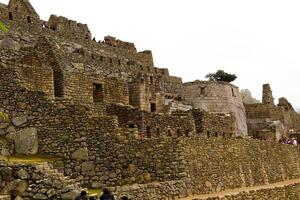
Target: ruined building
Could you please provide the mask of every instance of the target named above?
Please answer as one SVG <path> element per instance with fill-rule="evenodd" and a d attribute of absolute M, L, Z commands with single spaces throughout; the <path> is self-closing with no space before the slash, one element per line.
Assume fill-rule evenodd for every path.
<path fill-rule="evenodd" d="M 117 196 L 124 194 L 128 195 L 133 199 L 171 199 L 188 196 L 192 194 L 205 194 L 228 189 L 278 182 L 300 177 L 300 157 L 294 148 L 273 145 L 250 139 L 240 139 L 235 136 L 246 136 L 254 130 L 262 129 L 266 119 L 279 120 L 288 128 L 297 128 L 291 105 L 283 98 L 276 107 L 267 87 L 262 104 L 247 105 L 245 110 L 238 88 L 232 84 L 221 82 L 198 81 L 183 83 L 181 78 L 169 75 L 168 69 L 155 67 L 151 50 L 138 52 L 133 43 L 125 42 L 110 36 L 105 37 L 103 41 L 94 41 L 87 25 L 53 15 L 46 21 L 41 20 L 28 0 L 10 0 L 8 5 L 0 4 L 0 19 L 10 28 L 8 33 L 0 32 L 0 112 L 7 112 L 10 117 L 10 122 L 0 122 L 0 154 L 44 155 L 60 158 L 44 165 L 20 165 L 0 162 L 0 196 L 11 194 L 13 186 L 20 183 L 24 186 L 22 191 L 18 186 L 18 195 L 24 199 L 67 199 L 81 187 L 99 188 L 104 185 L 111 187 Z M 294 159 L 286 158 L 287 154 L 293 155 Z M 295 190 L 290 190 L 291 196 Z"/>
<path fill-rule="evenodd" d="M 256 138 L 267 139 L 263 136 L 269 133 L 274 133 L 273 139 L 277 139 L 278 140 L 283 137 L 288 137 L 290 133 L 296 132 L 295 131 L 300 129 L 300 117 L 298 113 L 294 109 L 287 99 L 283 97 L 279 99 L 277 106 L 275 105 L 273 96 L 271 88 L 269 84 L 265 84 L 263 87 L 262 103 L 251 104 L 245 105 L 247 117 L 248 133 Z"/>
<path fill-rule="evenodd" d="M 9 6 L 1 5 L 1 19 L 5 19 L 4 22 L 9 25 L 10 33 L 6 34 L 2 33 L 1 47 L 2 59 L 15 63 L 15 69 L 18 73 L 21 85 L 29 90 L 42 92 L 50 102 L 69 101 L 77 105 L 83 105 L 89 107 L 95 114 L 102 115 L 117 116 L 122 128 L 132 128 L 137 127 L 144 138 L 156 135 L 168 136 L 175 135 L 200 135 L 205 132 L 204 137 L 207 133 L 223 135 L 224 134 L 247 135 L 245 113 L 237 87 L 226 83 L 204 82 L 200 85 L 196 82 L 183 84 L 181 78 L 170 76 L 167 68 L 155 68 L 151 51 L 137 52 L 134 43 L 124 42 L 108 35 L 103 41 L 97 42 L 91 39 L 91 34 L 87 26 L 62 17 L 51 15 L 48 21 L 41 20 L 28 1 L 10 1 Z M 201 115 L 193 115 L 192 109 L 200 109 L 204 112 L 214 113 L 223 113 L 228 125 L 219 127 L 207 126 L 205 131 L 195 130 L 195 119 Z M 213 120 L 208 118 L 201 121 Z M 218 96 L 219 100 L 213 97 Z"/>

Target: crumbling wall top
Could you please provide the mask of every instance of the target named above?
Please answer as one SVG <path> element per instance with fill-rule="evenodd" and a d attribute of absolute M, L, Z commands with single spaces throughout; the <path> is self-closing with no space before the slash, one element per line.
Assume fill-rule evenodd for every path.
<path fill-rule="evenodd" d="M 279 97 L 279 102 L 277 106 L 279 106 L 283 107 L 287 110 L 291 111 L 295 111 L 292 105 L 286 98 L 282 97 L 280 99 Z"/>
<path fill-rule="evenodd" d="M 134 43 L 126 42 L 120 40 L 115 38 L 116 37 L 109 36 L 105 36 L 104 39 L 103 43 L 114 47 L 123 48 L 129 50 L 137 52 L 135 51 L 137 51 L 135 46 Z"/>
<path fill-rule="evenodd" d="M 39 18 L 39 16 L 31 4 L 28 0 L 10 0 L 8 5 L 8 9 L 15 12 L 20 12 L 24 14 L 38 18 Z"/>
<path fill-rule="evenodd" d="M 263 90 L 262 103 L 265 104 L 275 105 L 274 102 L 274 100 L 272 92 L 270 85 L 271 84 L 264 84 L 263 86 Z"/>
<path fill-rule="evenodd" d="M 188 82 L 183 83 L 184 86 L 192 85 L 196 85 L 199 84 L 197 85 L 206 84 L 214 84 L 223 85 L 227 85 L 231 87 L 238 88 L 238 87 L 230 83 L 222 81 L 208 81 L 194 80 L 196 81 Z"/>

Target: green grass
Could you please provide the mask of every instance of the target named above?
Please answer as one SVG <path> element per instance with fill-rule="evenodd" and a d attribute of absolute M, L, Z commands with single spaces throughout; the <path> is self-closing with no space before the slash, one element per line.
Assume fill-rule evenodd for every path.
<path fill-rule="evenodd" d="M 28 156 L 22 155 L 11 155 L 7 161 L 11 163 L 15 163 L 30 164 L 30 163 L 37 164 L 46 162 L 50 162 L 62 160 L 62 158 L 58 157 L 42 155 L 32 155 Z"/>
<path fill-rule="evenodd" d="M 91 195 L 97 195 L 98 197 L 102 194 L 102 190 L 100 189 L 88 189 L 88 194 Z"/>

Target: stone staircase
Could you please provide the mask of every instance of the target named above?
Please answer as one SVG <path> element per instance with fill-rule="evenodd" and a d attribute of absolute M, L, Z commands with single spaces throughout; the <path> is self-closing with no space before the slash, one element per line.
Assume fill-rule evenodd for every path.
<path fill-rule="evenodd" d="M 54 169 L 52 165 L 46 162 L 44 163 L 35 165 L 36 169 L 40 171 L 42 173 L 54 179 L 58 180 L 63 184 L 65 188 L 67 188 L 71 190 L 75 190 L 80 191 L 82 190 L 82 187 L 80 185 L 80 183 L 76 182 L 76 180 L 69 178 L 71 177 L 66 176 L 62 173 L 61 173 L 56 169 Z"/>

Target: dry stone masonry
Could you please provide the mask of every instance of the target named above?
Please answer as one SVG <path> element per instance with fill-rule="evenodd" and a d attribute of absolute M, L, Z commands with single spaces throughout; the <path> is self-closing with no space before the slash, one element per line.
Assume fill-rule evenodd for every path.
<path fill-rule="evenodd" d="M 264 139 L 268 136 L 278 139 L 300 129 L 300 118 L 286 98 L 281 98 L 277 106 L 274 103 L 270 85 L 264 85 L 263 103 L 244 105 L 238 87 L 224 82 L 198 81 L 183 83 L 181 78 L 169 75 L 168 69 L 155 67 L 152 52 L 148 50 L 138 52 L 134 44 L 108 36 L 102 41 L 96 41 L 89 30 L 88 26 L 60 16 L 51 15 L 48 21 L 42 21 L 28 0 L 10 0 L 8 5 L 0 4 L 0 19 L 10 28 L 8 33 L 0 32 L 0 111 L 8 114 L 11 119 L 7 122 L 0 121 L 0 154 L 6 158 L 13 154 L 26 156 L 45 155 L 61 158 L 48 164 L 16 164 L 0 162 L 0 199 L 72 199 L 83 187 L 94 188 L 109 187 L 117 197 L 127 195 L 132 199 L 154 200 L 182 198 L 195 194 L 206 194 L 240 187 L 267 184 L 300 177 L 299 149 L 295 147 L 255 140 L 247 136 Z M 287 186 L 287 190 L 294 196 L 294 186 Z"/>

